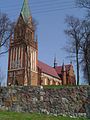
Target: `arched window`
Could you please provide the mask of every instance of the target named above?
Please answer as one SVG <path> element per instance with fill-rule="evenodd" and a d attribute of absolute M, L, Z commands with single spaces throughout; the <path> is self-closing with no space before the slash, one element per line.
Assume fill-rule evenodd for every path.
<path fill-rule="evenodd" d="M 45 78 L 45 85 L 47 85 L 47 78 Z"/>
<path fill-rule="evenodd" d="M 50 85 L 50 79 L 48 77 L 48 85 Z"/>

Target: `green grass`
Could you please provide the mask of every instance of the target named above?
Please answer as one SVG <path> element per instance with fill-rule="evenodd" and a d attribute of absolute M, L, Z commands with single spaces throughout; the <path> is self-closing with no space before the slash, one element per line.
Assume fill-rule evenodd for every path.
<path fill-rule="evenodd" d="M 77 86 L 67 85 L 57 85 L 59 86 L 53 85 L 47 85 L 42 87 L 45 87 L 43 88 L 51 89 L 55 89 L 68 88 L 72 88 Z"/>
<path fill-rule="evenodd" d="M 9 112 L 4 112 L 0 111 L 0 120 L 90 120 L 90 119 L 82 118 L 77 118 L 63 117 L 59 116 L 57 117 L 49 115 L 40 114 L 34 113 L 30 114 L 32 113 L 28 114 L 30 113 L 23 113 Z"/>
<path fill-rule="evenodd" d="M 90 87 L 89 85 L 57 85 L 59 86 L 53 85 L 46 85 L 42 87 L 45 87 L 43 88 L 52 89 L 57 89 L 68 88 L 81 87 L 86 87 L 84 86 L 89 87 Z"/>

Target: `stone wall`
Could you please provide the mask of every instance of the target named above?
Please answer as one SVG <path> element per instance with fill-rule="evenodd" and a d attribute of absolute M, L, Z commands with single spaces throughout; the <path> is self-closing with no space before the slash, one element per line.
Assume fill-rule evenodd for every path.
<path fill-rule="evenodd" d="M 12 87 L 0 88 L 0 108 L 1 110 L 5 110 L 21 112 L 34 112 L 50 114 L 59 115 L 79 116 L 86 116 L 90 117 L 90 86 L 81 86 L 60 88 L 56 89 L 50 88 L 37 87 L 33 87 L 29 86 L 30 87 Z"/>

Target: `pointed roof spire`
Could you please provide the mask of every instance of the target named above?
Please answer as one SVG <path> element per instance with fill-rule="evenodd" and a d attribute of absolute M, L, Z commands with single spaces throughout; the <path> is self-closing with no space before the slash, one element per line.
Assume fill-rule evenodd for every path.
<path fill-rule="evenodd" d="M 23 5 L 21 10 L 21 14 L 25 22 L 27 23 L 29 18 L 31 15 L 29 5 L 28 0 L 24 0 Z"/>
<path fill-rule="evenodd" d="M 64 63 L 64 61 L 63 59 L 62 70 L 64 73 L 66 70 Z"/>
<path fill-rule="evenodd" d="M 56 56 L 55 54 L 54 61 L 54 69 L 57 65 L 57 61 L 56 63 L 57 59 L 56 61 Z"/>

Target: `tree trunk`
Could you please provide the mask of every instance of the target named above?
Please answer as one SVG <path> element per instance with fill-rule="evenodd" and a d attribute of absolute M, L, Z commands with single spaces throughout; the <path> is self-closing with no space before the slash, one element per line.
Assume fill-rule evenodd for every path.
<path fill-rule="evenodd" d="M 86 69 L 87 69 L 87 78 L 88 78 L 88 84 L 90 85 L 90 67 L 89 67 L 90 65 L 88 65 L 88 62 L 86 62 Z M 87 61 L 87 60 L 86 60 Z"/>
<path fill-rule="evenodd" d="M 78 41 L 76 39 L 76 57 L 77 69 L 77 85 L 79 85 L 79 67 L 78 54 Z"/>

